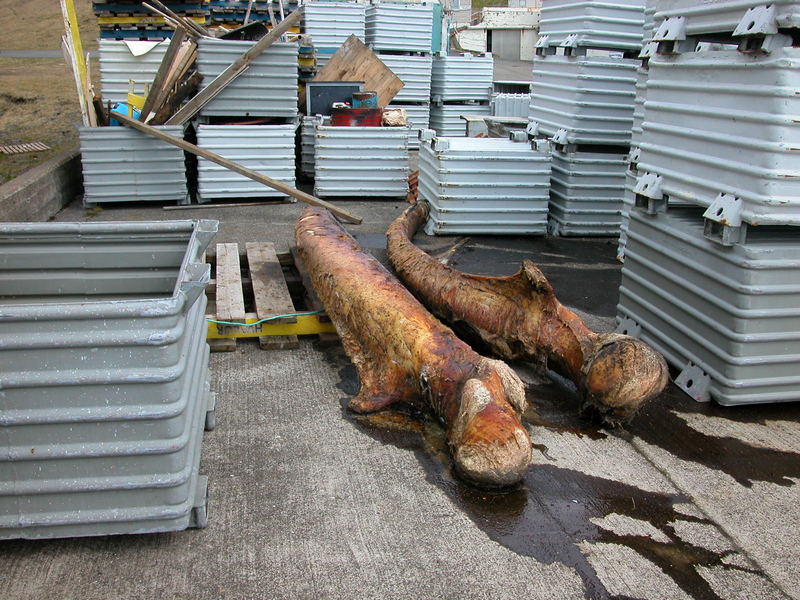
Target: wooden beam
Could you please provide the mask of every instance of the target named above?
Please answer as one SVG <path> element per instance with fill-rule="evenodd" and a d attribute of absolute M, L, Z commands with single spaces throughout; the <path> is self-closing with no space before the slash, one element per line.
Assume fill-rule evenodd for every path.
<path fill-rule="evenodd" d="M 140 121 L 146 122 L 148 116 L 153 110 L 154 105 L 167 81 L 167 77 L 178 54 L 184 39 L 186 39 L 186 30 L 179 25 L 175 30 L 169 44 L 158 70 L 152 82 L 139 118 Z"/>
<path fill-rule="evenodd" d="M 154 127 L 129 118 L 124 115 L 115 115 L 115 119 L 127 126 L 181 148 L 186 151 L 220 165 L 228 169 L 285 194 L 312 205 L 326 208 L 335 215 L 350 223 L 360 224 L 362 219 L 339 207 L 301 191 L 291 186 L 245 167 L 208 150 L 201 148 L 182 139 L 171 135 Z"/>
<path fill-rule="evenodd" d="M 282 268 L 275 251 L 274 244 L 267 242 L 246 242 L 246 249 L 249 274 L 251 279 L 256 312 L 259 319 L 294 313 L 296 311 L 284 277 Z M 264 336 L 259 338 L 259 343 L 262 349 L 292 349 L 297 348 L 299 343 L 296 335 L 288 336 Z M 297 323 L 297 317 L 286 317 L 270 321 L 270 323 Z"/>
<path fill-rule="evenodd" d="M 216 244 L 216 320 L 236 322 L 243 322 L 246 316 L 241 277 L 241 269 L 238 250 L 238 244 L 232 243 Z"/>
<path fill-rule="evenodd" d="M 252 46 L 192 99 L 185 106 L 165 123 L 169 125 L 182 124 L 194 117 L 203 107 L 221 92 L 224 88 L 249 67 L 253 60 L 262 53 L 292 27 L 300 22 L 303 14 L 302 7 L 295 10 L 290 16 Z"/>

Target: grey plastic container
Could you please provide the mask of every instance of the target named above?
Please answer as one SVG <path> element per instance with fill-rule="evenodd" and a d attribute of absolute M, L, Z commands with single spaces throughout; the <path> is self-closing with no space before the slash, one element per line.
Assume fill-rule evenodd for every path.
<path fill-rule="evenodd" d="M 638 60 L 609 56 L 538 56 L 534 58 L 532 91 L 529 114 L 530 132 L 535 135 L 553 136 L 562 131 L 563 143 L 622 145 L 630 143 L 636 91 Z"/>
<path fill-rule="evenodd" d="M 79 132 L 84 189 L 84 205 L 89 206 L 102 203 L 143 202 L 182 203 L 188 202 L 184 151 L 179 148 L 135 130 L 121 126 L 106 127 L 80 127 Z M 156 126 L 159 130 L 179 138 L 183 137 L 184 131 L 182 126 Z"/>
<path fill-rule="evenodd" d="M 430 215 L 424 231 L 429 234 L 545 234 L 547 227 L 548 195 L 550 176 L 550 148 L 535 151 L 527 140 L 518 142 L 498 138 L 436 137 L 431 129 L 421 135 L 419 169 L 419 193 L 430 204 Z"/>
<path fill-rule="evenodd" d="M 713 398 L 723 405 L 776 402 L 800 400 L 800 269 L 800 231 L 792 227 L 748 228 L 745 241 L 729 247 L 721 246 L 703 237 L 703 209 L 694 207 L 671 207 L 664 213 L 649 216 L 637 210 L 632 211 L 627 237 L 618 311 L 619 329 L 637 336 L 658 348 L 673 366 L 682 370 L 675 383 L 698 400 Z"/>
<path fill-rule="evenodd" d="M 296 124 L 282 125 L 199 125 L 197 129 L 197 142 L 200 147 L 214 152 L 245 167 L 294 187 L 295 183 L 295 140 Z M 198 199 L 201 203 L 217 199 L 244 198 L 290 198 L 285 194 L 254 181 L 217 164 L 200 157 L 198 161 Z"/>
<path fill-rule="evenodd" d="M 200 116 L 213 117 L 233 117 L 238 116 L 294 118 L 297 114 L 297 90 L 298 44 L 280 42 L 272 45 L 256 58 L 245 71 L 229 84 L 200 111 Z M 202 38 L 199 42 L 197 66 L 203 77 L 201 89 L 208 85 L 231 64 L 256 43 L 254 42 Z"/>
<path fill-rule="evenodd" d="M 0 382 L 0 435 L 5 449 L 0 461 L 0 539 L 65 537 L 167 531 L 206 525 L 206 478 L 198 473 L 203 425 L 212 426 L 214 402 L 209 387 L 204 290 L 209 280 L 209 267 L 202 262 L 202 253 L 218 229 L 215 220 L 135 223 L 69 223 L 0 225 Z"/>
<path fill-rule="evenodd" d="M 553 154 L 550 194 L 549 224 L 550 234 L 565 236 L 618 236 L 620 231 L 627 164 L 627 155 L 592 152 L 561 153 L 556 150 Z"/>

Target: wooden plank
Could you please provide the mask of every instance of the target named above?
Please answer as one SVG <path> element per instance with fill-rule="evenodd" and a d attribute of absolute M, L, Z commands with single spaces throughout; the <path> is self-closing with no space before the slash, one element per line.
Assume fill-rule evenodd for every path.
<path fill-rule="evenodd" d="M 363 81 L 365 90 L 377 92 L 379 106 L 384 107 L 388 105 L 404 85 L 403 81 L 398 77 L 355 35 L 351 35 L 342 45 L 329 61 L 311 81 Z"/>
<path fill-rule="evenodd" d="M 164 87 L 167 81 L 167 77 L 171 70 L 180 49 L 186 36 L 186 30 L 182 27 L 177 27 L 173 35 L 157 72 L 152 82 L 139 118 L 140 121 L 145 122 L 152 111 L 156 101 L 161 95 L 161 91 Z"/>
<path fill-rule="evenodd" d="M 243 322 L 246 317 L 241 276 L 241 269 L 238 250 L 238 243 L 216 244 L 216 278 L 217 282 L 216 289 L 216 320 L 238 322 Z"/>
<path fill-rule="evenodd" d="M 284 314 L 290 314 L 296 312 L 273 243 L 265 242 L 247 242 L 246 249 L 250 275 L 255 303 L 257 317 L 261 319 Z M 261 349 L 295 349 L 299 347 L 299 342 L 296 335 L 288 336 L 264 336 L 258 338 Z M 271 321 L 277 323 L 297 323 L 297 317 L 288 317 Z"/>
<path fill-rule="evenodd" d="M 244 176 L 309 204 L 326 208 L 335 215 L 349 222 L 357 224 L 362 223 L 362 219 L 339 207 L 297 189 L 284 183 L 251 170 L 208 150 L 201 148 L 182 139 L 169 134 L 153 127 L 120 114 L 115 114 L 115 119 L 132 128 L 181 148 L 191 153 L 211 161 Z"/>
<path fill-rule="evenodd" d="M 224 88 L 249 67 L 253 61 L 293 26 L 299 23 L 303 14 L 303 8 L 298 8 L 289 17 L 252 46 L 219 75 L 165 123 L 169 125 L 182 124 L 194 117 L 203 107 L 221 92 Z"/>

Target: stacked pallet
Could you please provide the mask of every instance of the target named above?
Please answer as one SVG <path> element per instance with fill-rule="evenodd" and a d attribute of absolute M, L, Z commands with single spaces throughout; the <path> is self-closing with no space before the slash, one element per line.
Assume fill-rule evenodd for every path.
<path fill-rule="evenodd" d="M 431 91 L 432 103 L 430 125 L 441 136 L 466 136 L 466 124 L 461 115 L 480 116 L 491 116 L 490 100 L 493 88 L 493 72 L 494 64 L 492 55 L 487 53 L 482 55 L 468 54 L 438 54 L 434 56 L 432 72 Z"/>
<path fill-rule="evenodd" d="M 434 8 L 431 2 L 410 3 L 373 0 L 366 10 L 366 42 L 378 56 L 403 82 L 404 86 L 393 99 L 390 108 L 401 108 L 405 110 L 409 120 L 409 147 L 417 148 L 419 131 L 428 128 L 430 110 Z"/>
<path fill-rule="evenodd" d="M 655 51 L 650 59 L 635 195 L 627 239 L 618 313 L 621 329 L 652 343 L 680 373 L 675 383 L 698 401 L 712 398 L 724 405 L 800 400 L 800 276 L 800 192 L 795 153 L 800 134 L 798 99 L 800 52 L 793 44 L 799 33 L 800 2 L 786 2 L 763 6 L 755 2 L 725 1 L 699 6 L 686 0 L 656 3 Z"/>
<path fill-rule="evenodd" d="M 533 136 L 552 140 L 554 148 L 550 209 L 550 232 L 555 235 L 618 236 L 620 229 L 628 154 L 633 122 L 638 60 L 629 57 L 640 53 L 643 38 L 644 0 L 626 0 L 617 3 L 545 0 L 541 9 L 540 36 L 534 61 L 528 132 Z"/>
<path fill-rule="evenodd" d="M 282 20 L 291 12 L 297 8 L 298 4 L 296 0 L 245 0 L 208 0 L 208 23 L 212 26 L 221 26 L 229 28 L 236 28 L 246 23 L 259 22 L 274 25 Z"/>
<path fill-rule="evenodd" d="M 173 29 L 162 16 L 156 14 L 143 6 L 141 1 L 123 0 L 93 0 L 93 9 L 98 21 L 101 39 L 126 40 L 161 40 L 171 37 Z M 166 1 L 162 3 L 181 17 L 185 17 L 200 25 L 205 23 L 208 12 L 204 1 L 180 1 L 174 2 Z"/>

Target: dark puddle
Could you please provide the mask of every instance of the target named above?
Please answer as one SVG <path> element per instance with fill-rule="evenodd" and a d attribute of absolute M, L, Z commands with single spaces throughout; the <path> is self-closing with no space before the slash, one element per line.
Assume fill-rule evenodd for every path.
<path fill-rule="evenodd" d="M 717 567 L 733 570 L 748 570 L 722 562 L 731 552 L 717 553 L 681 540 L 672 528 L 671 522 L 684 521 L 711 524 L 708 520 L 685 515 L 675 508 L 676 504 L 691 503 L 683 494 L 660 494 L 551 464 L 546 447 L 538 445 L 536 461 L 521 484 L 513 489 L 496 492 L 484 491 L 462 483 L 452 473 L 444 431 L 437 420 L 428 414 L 414 411 L 389 411 L 373 415 L 355 415 L 346 409 L 347 398 L 342 398 L 343 416 L 366 434 L 383 443 L 413 451 L 426 471 L 428 480 L 443 489 L 457 508 L 462 511 L 493 540 L 517 553 L 547 564 L 559 562 L 575 570 L 583 581 L 586 598 L 623 600 L 623 596 L 611 596 L 578 546 L 582 542 L 609 543 L 629 547 L 659 567 L 691 597 L 703 600 L 720 598 L 697 571 L 697 567 Z M 528 423 L 598 440 L 612 434 L 578 416 L 578 401 L 566 388 L 555 385 L 538 385 L 530 389 L 537 405 L 524 415 Z M 647 536 L 616 534 L 591 522 L 614 513 L 649 523 L 663 533 L 669 541 L 656 541 Z M 358 391 L 358 377 L 340 349 L 333 349 L 328 356 L 341 366 L 339 388 L 351 397 Z"/>
<path fill-rule="evenodd" d="M 692 428 L 677 413 L 691 413 L 722 418 L 733 423 L 748 424 L 764 424 L 769 420 L 799 421 L 800 417 L 800 406 L 796 403 L 755 406 L 723 407 L 713 402 L 698 404 L 675 386 L 670 385 L 660 399 L 649 404 L 639 416 L 626 428 L 629 435 L 635 435 L 647 442 L 662 448 L 684 460 L 699 463 L 710 469 L 722 471 L 744 486 L 749 487 L 757 480 L 784 486 L 795 485 L 791 478 L 800 478 L 800 454 L 796 453 L 754 446 L 731 436 L 714 437 L 706 435 Z"/>

